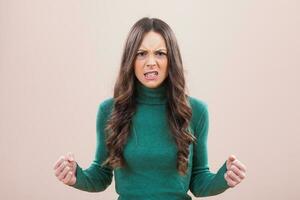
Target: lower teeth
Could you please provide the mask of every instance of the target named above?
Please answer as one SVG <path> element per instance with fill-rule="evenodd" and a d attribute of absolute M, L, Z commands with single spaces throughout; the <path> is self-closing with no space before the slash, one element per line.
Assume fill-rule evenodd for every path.
<path fill-rule="evenodd" d="M 146 75 L 147 78 L 153 78 L 157 76 L 158 75 Z"/>

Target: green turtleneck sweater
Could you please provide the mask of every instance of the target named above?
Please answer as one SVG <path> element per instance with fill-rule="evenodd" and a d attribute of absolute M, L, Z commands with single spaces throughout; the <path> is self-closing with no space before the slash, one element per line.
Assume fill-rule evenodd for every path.
<path fill-rule="evenodd" d="M 166 103 L 167 105 L 166 89 L 166 85 L 162 84 L 157 88 L 148 88 L 137 81 L 136 88 L 137 94 L 136 96 L 137 108 L 132 120 L 132 124 L 130 134 L 124 149 L 123 154 L 127 164 L 125 168 L 113 169 L 109 167 L 100 167 L 101 163 L 105 160 L 108 154 L 105 144 L 105 138 L 104 129 L 113 105 L 113 98 L 107 99 L 100 103 L 97 115 L 96 126 L 97 140 L 94 160 L 87 169 L 82 169 L 78 164 L 76 172 L 77 182 L 71 187 L 90 192 L 98 192 L 103 191 L 111 184 L 114 173 L 116 191 L 119 195 L 118 200 L 189 200 L 193 199 L 187 193 L 189 189 L 193 195 L 197 197 L 211 196 L 219 194 L 229 188 L 224 177 L 226 170 L 226 160 L 216 173 L 212 173 L 209 169 L 207 146 L 207 141 L 209 122 L 208 110 L 206 105 L 203 101 L 189 96 L 189 101 L 192 108 L 192 119 L 190 123 L 191 130 L 197 139 L 197 144 L 190 144 L 190 150 L 188 168 L 188 172 L 185 176 L 181 176 L 177 171 L 176 167 L 177 153 L 177 147 L 175 142 L 171 135 L 167 122 Z"/>

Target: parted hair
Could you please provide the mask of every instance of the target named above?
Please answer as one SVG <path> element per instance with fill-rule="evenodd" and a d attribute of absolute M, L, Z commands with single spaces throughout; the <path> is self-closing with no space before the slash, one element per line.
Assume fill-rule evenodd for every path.
<path fill-rule="evenodd" d="M 150 31 L 158 33 L 164 38 L 167 48 L 168 70 L 168 75 L 164 82 L 166 84 L 167 108 L 167 114 L 168 124 L 172 134 L 172 137 L 176 143 L 177 147 L 177 170 L 181 175 L 185 175 L 188 167 L 189 145 L 196 140 L 195 136 L 190 132 L 189 125 L 192 115 L 192 110 L 188 100 L 188 96 L 186 93 L 186 86 L 182 61 L 180 52 L 177 41 L 174 34 L 169 25 L 160 19 L 144 17 L 136 22 L 131 28 L 126 40 L 123 51 L 121 60 L 119 73 L 114 88 L 114 100 L 113 107 L 105 128 L 106 140 L 106 145 L 108 152 L 108 157 L 101 165 L 108 165 L 113 168 L 124 167 L 126 164 L 123 154 L 123 150 L 130 132 L 132 118 L 136 109 L 136 91 L 135 87 L 138 80 L 135 76 L 134 71 L 134 64 L 136 57 L 137 51 L 143 39 L 144 35 Z"/>

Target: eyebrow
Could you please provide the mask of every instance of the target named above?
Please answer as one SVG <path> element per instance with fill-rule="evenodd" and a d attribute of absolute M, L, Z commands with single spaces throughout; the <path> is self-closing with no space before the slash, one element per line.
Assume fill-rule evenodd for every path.
<path fill-rule="evenodd" d="M 160 48 L 160 49 L 155 50 L 156 52 L 159 51 L 163 51 L 167 52 L 167 50 L 165 49 Z M 148 51 L 145 49 L 138 49 L 138 51 Z"/>

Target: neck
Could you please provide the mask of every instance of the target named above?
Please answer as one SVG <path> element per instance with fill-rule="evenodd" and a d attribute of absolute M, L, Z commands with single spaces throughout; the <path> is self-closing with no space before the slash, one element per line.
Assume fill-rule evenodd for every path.
<path fill-rule="evenodd" d="M 136 99 L 138 103 L 147 104 L 166 104 L 167 100 L 166 91 L 166 84 L 164 81 L 162 84 L 155 88 L 149 88 L 147 87 L 137 80 L 136 83 Z"/>

